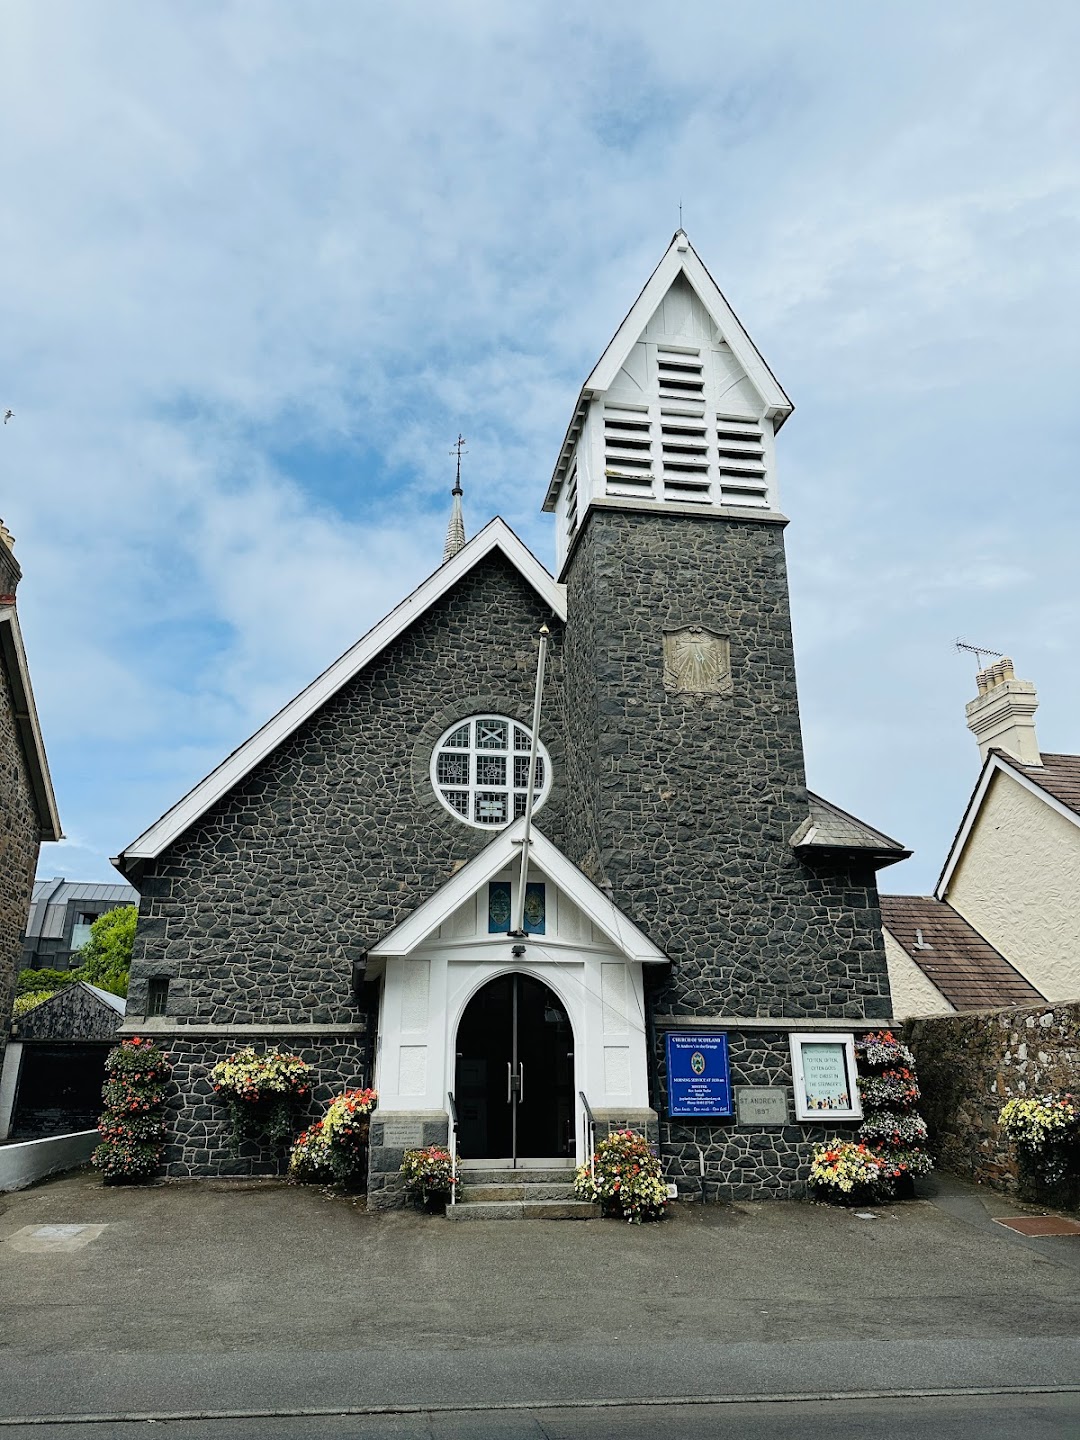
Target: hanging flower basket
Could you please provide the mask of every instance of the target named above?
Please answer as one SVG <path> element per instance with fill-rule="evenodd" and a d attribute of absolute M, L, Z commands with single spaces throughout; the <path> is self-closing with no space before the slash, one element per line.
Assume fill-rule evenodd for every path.
<path fill-rule="evenodd" d="M 429 1210 L 441 1210 L 449 1201 L 454 1188 L 460 1183 L 451 1154 L 445 1147 L 435 1145 L 423 1148 L 405 1150 L 400 1172 L 403 1177 L 406 1194 L 418 1204 Z"/>
<path fill-rule="evenodd" d="M 831 1142 L 815 1151 L 811 1165 L 810 1184 L 815 1197 L 836 1204 L 851 1206 L 876 1203 L 889 1197 L 891 1187 L 882 1160 L 866 1144 L 834 1138 Z"/>
<path fill-rule="evenodd" d="M 310 1067 L 300 1057 L 274 1049 L 261 1055 L 251 1047 L 245 1047 L 214 1066 L 210 1073 L 211 1082 L 216 1093 L 227 1105 L 236 1146 L 244 1140 L 264 1141 L 273 1149 L 281 1149 L 290 1141 L 295 1131 L 295 1114 L 298 1103 L 310 1092 Z"/>
<path fill-rule="evenodd" d="M 92 1163 L 101 1173 L 105 1184 L 137 1183 L 152 1176 L 160 1166 L 165 1142 L 164 1107 L 165 1087 L 172 1071 L 161 1050 L 151 1042 L 133 1036 L 110 1051 L 106 1059 L 106 1080 L 101 1094 L 105 1108 L 98 1125 L 101 1141 L 93 1153 Z"/>
<path fill-rule="evenodd" d="M 291 1147 L 288 1177 L 298 1183 L 321 1184 L 352 1184 L 364 1176 L 371 1113 L 377 1106 L 377 1093 L 372 1089 L 354 1089 L 342 1093 L 331 1101 L 324 1116 L 303 1132 Z"/>
<path fill-rule="evenodd" d="M 592 1162 L 578 1168 L 575 1174 L 575 1194 L 581 1199 L 600 1204 L 605 1215 L 617 1215 L 631 1223 L 663 1218 L 668 1204 L 666 1185 L 659 1159 L 652 1152 L 645 1137 L 630 1130 L 614 1131 L 598 1143 Z"/>
<path fill-rule="evenodd" d="M 1001 1111 L 997 1119 L 1016 1149 L 1022 1191 L 1031 1199 L 1070 1208 L 1080 1202 L 1080 1099 L 1069 1093 L 1010 1100 Z"/>

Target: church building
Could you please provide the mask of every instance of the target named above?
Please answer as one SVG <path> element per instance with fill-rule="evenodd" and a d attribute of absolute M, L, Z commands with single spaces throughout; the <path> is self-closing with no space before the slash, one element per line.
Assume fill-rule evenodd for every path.
<path fill-rule="evenodd" d="M 317 1106 L 348 1085 L 375 1084 L 368 1206 L 397 1205 L 404 1147 L 452 1142 L 464 1167 L 559 1171 L 586 1160 L 597 1136 L 627 1125 L 649 1136 L 673 1185 L 734 1199 L 798 1192 L 815 1145 L 859 1124 L 851 1037 L 892 1017 L 875 871 L 906 857 L 903 846 L 806 789 L 774 442 L 793 406 L 680 229 L 581 390 L 542 505 L 555 523 L 557 568 L 552 576 L 499 517 L 466 540 L 458 483 L 443 562 L 414 592 L 116 858 L 141 898 L 125 1030 L 154 1036 L 171 1056 L 176 1090 L 166 1168 L 173 1176 L 268 1172 L 274 1158 L 248 1145 L 236 1156 L 207 1072 L 240 1045 L 290 1048 L 315 1067 Z"/>

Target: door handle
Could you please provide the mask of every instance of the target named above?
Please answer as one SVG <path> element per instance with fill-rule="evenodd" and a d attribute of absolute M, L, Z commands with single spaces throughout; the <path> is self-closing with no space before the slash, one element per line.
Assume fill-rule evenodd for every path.
<path fill-rule="evenodd" d="M 512 1100 L 512 1069 L 511 1062 L 507 1061 L 507 1103 L 510 1104 Z"/>
<path fill-rule="evenodd" d="M 519 1103 L 524 1103 L 525 1099 L 523 1063 L 519 1061 L 518 1068 L 518 1093 Z"/>

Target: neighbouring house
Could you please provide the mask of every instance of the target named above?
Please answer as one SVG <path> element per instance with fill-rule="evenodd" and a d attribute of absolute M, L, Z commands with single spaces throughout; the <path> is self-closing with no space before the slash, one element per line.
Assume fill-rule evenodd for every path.
<path fill-rule="evenodd" d="M 62 833 L 31 683 L 28 663 L 16 608 L 16 590 L 23 574 L 13 552 L 14 539 L 0 520 L 0 1012 L 5 1022 L 10 1013 L 22 942 L 41 842 L 60 840 Z M 6 1042 L 6 1025 L 0 1025 L 0 1056 Z"/>
<path fill-rule="evenodd" d="M 1038 703 L 1034 684 L 1016 679 L 1012 660 L 1003 658 L 977 675 L 978 696 L 967 705 L 968 724 L 978 741 L 983 767 L 932 896 L 881 896 L 881 905 L 895 1012 L 900 1018 L 1021 1005 L 1080 1000 L 1080 755 L 1040 753 L 1033 719 Z"/>
<path fill-rule="evenodd" d="M 23 941 L 19 969 L 67 969 L 79 966 L 78 952 L 89 940 L 92 923 L 110 910 L 125 906 L 138 906 L 138 892 L 128 884 L 70 881 L 60 877 L 35 881 Z"/>
<path fill-rule="evenodd" d="M 680 229 L 578 395 L 542 507 L 553 516 L 558 573 L 551 575 L 499 517 L 466 541 L 457 484 L 443 562 L 414 592 L 116 858 L 141 897 L 124 1032 L 152 1036 L 169 1055 L 176 1090 L 165 1166 L 173 1176 L 267 1171 L 274 1157 L 249 1145 L 237 1156 L 207 1073 L 242 1044 L 290 1047 L 315 1068 L 314 1102 L 373 1079 L 381 1097 L 372 1128 L 369 1206 L 399 1203 L 402 1147 L 457 1137 L 465 1167 L 571 1168 L 605 1127 L 633 1124 L 657 1145 L 670 1180 L 697 1188 L 700 1157 L 713 1193 L 736 1198 L 793 1193 L 805 1182 L 814 1146 L 859 1124 L 852 1037 L 893 1015 L 875 872 L 910 853 L 899 843 L 810 793 L 806 785 L 774 441 L 792 404 Z M 534 731 L 540 656 L 547 655 L 540 724 Z"/>
<path fill-rule="evenodd" d="M 101 1093 L 105 1075 L 105 1057 L 116 1039 L 126 1009 L 123 998 L 82 981 L 67 985 L 10 1023 L 9 1039 L 0 1070 L 0 1139 L 24 1140 L 91 1129 L 95 1126 L 102 1109 Z"/>

